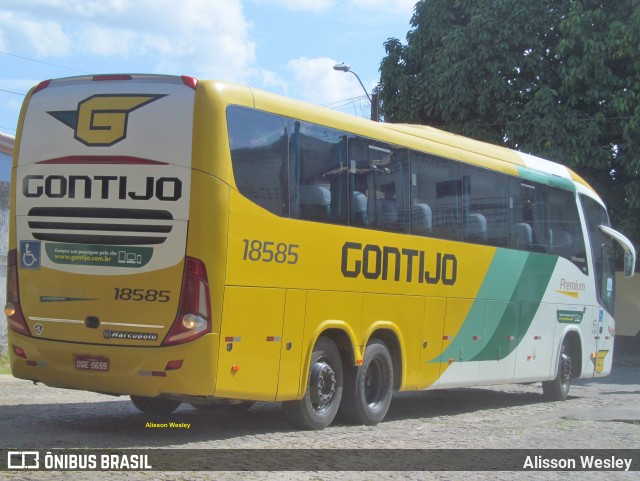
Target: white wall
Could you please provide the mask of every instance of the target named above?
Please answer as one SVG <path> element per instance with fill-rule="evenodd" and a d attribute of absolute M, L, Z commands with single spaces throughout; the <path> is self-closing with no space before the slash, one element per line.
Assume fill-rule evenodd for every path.
<path fill-rule="evenodd" d="M 631 278 L 624 278 L 621 273 L 616 273 L 616 280 L 615 318 L 616 322 L 616 335 L 625 336 L 636 336 L 640 331 L 640 299 L 638 295 L 640 292 L 640 272 Z"/>

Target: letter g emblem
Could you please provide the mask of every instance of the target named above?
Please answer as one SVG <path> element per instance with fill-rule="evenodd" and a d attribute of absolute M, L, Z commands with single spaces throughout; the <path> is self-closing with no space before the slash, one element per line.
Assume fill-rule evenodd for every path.
<path fill-rule="evenodd" d="M 76 139 L 89 146 L 110 146 L 126 138 L 129 113 L 156 100 L 164 95 L 96 95 L 82 101 L 78 105 L 78 121 L 75 134 Z"/>
<path fill-rule="evenodd" d="M 98 94 L 80 101 L 75 111 L 53 111 L 47 112 L 56 119 L 74 130 L 74 138 L 87 146 L 110 146 L 126 138 L 129 114 L 133 111 L 167 95 L 161 94 Z"/>

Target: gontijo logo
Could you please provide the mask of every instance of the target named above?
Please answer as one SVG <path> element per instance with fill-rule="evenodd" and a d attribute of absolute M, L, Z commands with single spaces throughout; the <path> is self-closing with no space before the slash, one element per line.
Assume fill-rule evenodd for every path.
<path fill-rule="evenodd" d="M 85 99 L 79 102 L 76 110 L 66 111 L 53 111 L 47 112 L 53 117 L 74 130 L 74 138 L 88 146 L 111 146 L 126 138 L 129 113 L 165 96 L 164 94 L 98 94 Z"/>

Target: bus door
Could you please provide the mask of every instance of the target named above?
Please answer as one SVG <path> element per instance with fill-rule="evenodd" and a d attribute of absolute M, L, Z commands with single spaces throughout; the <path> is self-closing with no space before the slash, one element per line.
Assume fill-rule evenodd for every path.
<path fill-rule="evenodd" d="M 593 377 L 606 376 L 610 371 L 612 362 L 613 340 L 615 333 L 615 327 L 612 317 L 603 307 L 594 307 L 593 324 L 592 332 L 593 342 L 592 360 Z M 600 247 L 602 252 L 601 257 L 602 265 L 597 280 L 600 302 L 612 310 L 615 302 L 614 293 L 615 272 L 614 243 L 612 238 L 603 236 L 603 242 Z"/>
<path fill-rule="evenodd" d="M 583 359 L 582 376 L 597 377 L 606 375 L 610 372 L 612 359 L 613 343 L 615 332 L 615 325 L 610 312 L 614 306 L 614 287 L 615 272 L 613 240 L 606 236 L 598 236 L 597 245 L 593 246 L 596 251 L 595 272 L 597 297 L 599 304 L 585 307 L 582 333 L 585 344 L 586 354 Z M 558 309 L 558 321 L 563 323 L 562 317 L 567 318 L 565 322 L 569 322 L 574 314 L 563 305 L 564 310 Z"/>

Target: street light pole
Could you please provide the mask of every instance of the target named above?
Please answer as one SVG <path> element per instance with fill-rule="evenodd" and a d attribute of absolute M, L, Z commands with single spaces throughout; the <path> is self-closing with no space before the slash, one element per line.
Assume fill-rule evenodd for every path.
<path fill-rule="evenodd" d="M 360 78 L 355 71 L 352 70 L 350 66 L 342 62 L 342 63 L 334 65 L 333 68 L 334 70 L 352 73 L 358 80 L 366 95 L 370 102 L 372 102 L 372 100 L 370 96 Z"/>
<path fill-rule="evenodd" d="M 378 97 L 377 92 L 374 92 L 375 104 L 357 73 L 347 64 L 342 62 L 333 66 L 333 70 L 352 73 L 357 79 L 371 104 L 371 120 L 378 121 Z"/>

